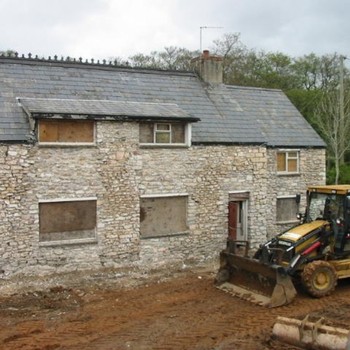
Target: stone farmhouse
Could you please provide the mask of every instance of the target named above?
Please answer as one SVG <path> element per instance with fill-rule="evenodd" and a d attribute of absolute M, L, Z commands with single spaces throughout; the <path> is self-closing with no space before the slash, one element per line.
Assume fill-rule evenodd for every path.
<path fill-rule="evenodd" d="M 325 144 L 281 91 L 277 90 L 224 85 L 222 77 L 222 59 L 206 51 L 193 61 L 194 72 L 185 72 L 135 69 L 106 63 L 24 57 L 0 57 L 0 273 L 5 277 L 19 272 L 60 271 L 106 267 L 125 267 L 133 264 L 152 267 L 178 262 L 188 264 L 218 257 L 229 236 L 241 240 L 248 240 L 253 247 L 295 223 L 296 213 L 304 207 L 306 185 L 325 183 Z"/>

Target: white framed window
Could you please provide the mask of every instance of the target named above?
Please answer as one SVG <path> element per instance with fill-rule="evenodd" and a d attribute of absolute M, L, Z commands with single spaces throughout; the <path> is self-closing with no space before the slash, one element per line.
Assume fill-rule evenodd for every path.
<path fill-rule="evenodd" d="M 298 150 L 278 150 L 277 153 L 277 173 L 282 174 L 298 174 L 300 170 L 300 151 Z"/>
<path fill-rule="evenodd" d="M 96 124 L 95 121 L 89 120 L 78 120 L 56 119 L 38 119 L 38 141 L 40 145 L 80 145 L 95 145 Z"/>
<path fill-rule="evenodd" d="M 144 196 L 140 198 L 140 234 L 141 238 L 150 238 L 166 236 L 170 236 L 182 234 L 188 232 L 187 216 L 188 198 L 188 194 L 179 194 L 177 195 Z"/>
<path fill-rule="evenodd" d="M 295 196 L 283 196 L 277 197 L 276 206 L 276 222 L 279 223 L 287 223 L 296 222 L 297 220 L 297 215 L 299 211 L 299 205 L 297 199 L 298 198 L 294 195 Z"/>
<path fill-rule="evenodd" d="M 153 146 L 189 146 L 190 144 L 191 125 L 187 123 L 175 122 L 166 122 L 162 123 L 158 122 L 154 123 L 148 122 L 141 122 L 139 125 L 139 137 L 140 145 Z"/>
<path fill-rule="evenodd" d="M 168 144 L 172 143 L 172 125 L 169 123 L 156 123 L 154 127 L 154 140 L 156 144 L 168 143 Z M 185 141 L 183 140 L 179 140 L 183 142 Z"/>
<path fill-rule="evenodd" d="M 39 243 L 43 245 L 58 244 L 85 242 L 91 242 L 96 241 L 97 209 L 97 198 L 81 198 L 79 199 L 65 199 L 45 200 L 39 201 Z"/>

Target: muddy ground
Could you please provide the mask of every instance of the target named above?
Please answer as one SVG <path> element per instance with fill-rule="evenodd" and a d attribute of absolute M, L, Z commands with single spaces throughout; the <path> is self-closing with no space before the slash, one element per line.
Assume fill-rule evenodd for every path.
<path fill-rule="evenodd" d="M 152 274 L 132 273 L 127 274 L 112 270 L 82 276 L 76 275 L 60 276 L 50 280 L 40 280 L 33 284 L 21 278 L 17 279 L 18 289 L 14 292 L 16 281 L 0 283 L 0 349 L 47 349 L 92 349 L 96 350 L 117 349 L 145 350 L 152 349 L 209 349 L 245 349 L 249 350 L 280 349 L 292 350 L 298 348 L 280 343 L 271 338 L 271 330 L 277 316 L 301 318 L 308 314 L 315 318 L 324 317 L 327 324 L 350 329 L 350 281 L 341 282 L 332 296 L 321 299 L 312 299 L 301 291 L 291 305 L 273 309 L 267 309 L 233 297 L 213 287 L 214 270 L 210 266 L 173 272 L 156 271 Z"/>

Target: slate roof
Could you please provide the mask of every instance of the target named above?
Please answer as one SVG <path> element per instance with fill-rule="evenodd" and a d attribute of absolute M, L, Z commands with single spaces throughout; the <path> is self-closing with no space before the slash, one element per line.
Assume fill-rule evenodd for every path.
<path fill-rule="evenodd" d="M 222 123 L 230 130 L 234 130 L 236 140 L 243 142 L 246 137 L 254 138 L 259 131 L 259 137 L 265 140 L 268 146 L 277 147 L 311 147 L 324 146 L 324 142 L 304 118 L 281 90 L 223 85 L 208 91 L 210 98 L 217 107 L 218 111 L 223 117 Z"/>
<path fill-rule="evenodd" d="M 111 67 L 107 65 L 100 65 L 29 59 L 0 57 L 0 141 L 27 141 L 30 136 L 28 118 L 16 98 L 20 99 L 25 107 L 34 114 L 66 113 L 75 114 L 85 113 L 116 116 L 125 114 L 131 116 L 140 113 L 141 118 L 150 115 L 161 118 L 188 118 L 193 121 L 200 120 L 192 125 L 192 143 L 197 144 L 265 144 L 272 147 L 326 147 L 322 140 L 281 91 L 275 90 L 219 85 L 207 87 L 193 72 L 175 72 Z"/>

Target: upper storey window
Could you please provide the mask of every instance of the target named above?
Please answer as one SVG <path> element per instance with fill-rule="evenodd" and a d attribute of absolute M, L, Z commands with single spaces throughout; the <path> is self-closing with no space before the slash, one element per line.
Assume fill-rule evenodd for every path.
<path fill-rule="evenodd" d="M 38 121 L 38 139 L 39 143 L 44 144 L 69 144 L 73 145 L 90 144 L 94 144 L 95 140 L 95 122 L 90 120 L 52 120 L 42 119 Z"/>
<path fill-rule="evenodd" d="M 299 169 L 300 157 L 299 151 L 291 150 L 281 150 L 277 152 L 277 172 L 281 174 L 297 174 L 299 173 Z"/>
<path fill-rule="evenodd" d="M 189 135 L 190 125 L 183 123 L 177 123 L 140 123 L 140 144 L 145 145 L 158 145 L 163 146 L 167 145 L 172 146 L 189 146 Z"/>

